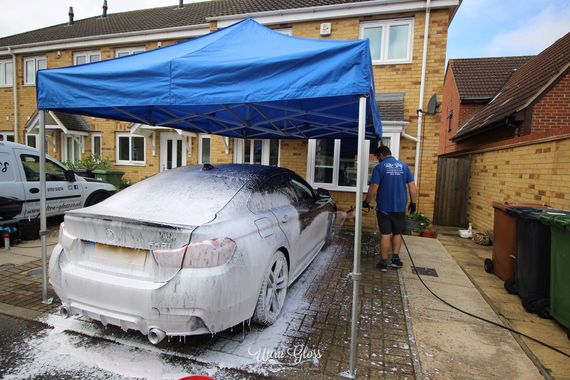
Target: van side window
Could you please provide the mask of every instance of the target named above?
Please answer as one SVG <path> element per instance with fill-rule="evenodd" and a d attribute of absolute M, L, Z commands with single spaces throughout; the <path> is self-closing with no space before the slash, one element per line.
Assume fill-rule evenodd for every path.
<path fill-rule="evenodd" d="M 39 158 L 38 156 L 22 154 L 20 156 L 26 177 L 27 182 L 32 182 L 39 181 Z M 46 159 L 46 181 L 65 181 L 65 171 L 63 168 L 51 161 Z"/>

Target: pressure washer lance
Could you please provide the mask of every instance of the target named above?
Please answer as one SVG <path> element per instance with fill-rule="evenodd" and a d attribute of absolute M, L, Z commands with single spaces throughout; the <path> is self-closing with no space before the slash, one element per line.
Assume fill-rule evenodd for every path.
<path fill-rule="evenodd" d="M 10 250 L 10 234 L 8 233 L 4 233 L 4 240 L 5 250 Z"/>

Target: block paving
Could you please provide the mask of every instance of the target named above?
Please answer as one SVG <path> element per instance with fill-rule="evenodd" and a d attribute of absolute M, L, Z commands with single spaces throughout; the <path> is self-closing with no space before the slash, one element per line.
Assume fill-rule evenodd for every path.
<path fill-rule="evenodd" d="M 239 369 L 244 377 L 255 376 L 278 378 L 338 378 L 339 373 L 349 368 L 352 296 L 352 282 L 347 275 L 352 271 L 353 259 L 353 231 L 342 229 L 333 243 L 317 257 L 316 261 L 322 260 L 315 270 L 310 268 L 290 287 L 289 294 L 296 292 L 303 300 L 293 312 L 281 317 L 288 319 L 283 333 L 270 343 L 274 352 L 286 354 L 276 360 L 249 365 Z M 383 273 L 375 268 L 378 248 L 378 235 L 365 231 L 362 241 L 362 279 L 360 289 L 360 317 L 358 327 L 357 378 L 376 379 L 410 379 L 415 377 L 413 358 L 414 347 L 411 343 L 397 269 Z M 169 354 L 191 357 L 205 364 L 217 364 L 209 361 L 207 357 L 215 353 L 248 357 L 246 345 L 254 343 L 265 328 L 245 323 L 221 333 L 163 341 L 157 348 Z M 60 302 L 50 287 L 48 294 L 55 299 L 51 305 L 42 304 L 41 260 L 35 260 L 25 264 L 16 266 L 6 265 L 0 267 L 0 302 L 46 314 L 57 314 Z M 124 332 L 117 327 L 104 327 L 99 323 L 93 323 L 93 328 L 102 330 L 104 336 L 125 338 L 142 346 L 149 345 L 145 337 L 138 333 Z M 306 350 L 308 356 L 300 362 L 289 352 L 296 347 Z M 316 353 L 320 358 L 312 358 Z M 88 322 L 84 317 L 78 319 Z"/>

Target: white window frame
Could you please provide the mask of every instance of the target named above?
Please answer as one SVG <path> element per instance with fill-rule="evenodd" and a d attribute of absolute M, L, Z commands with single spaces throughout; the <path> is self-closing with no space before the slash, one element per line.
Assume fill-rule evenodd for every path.
<path fill-rule="evenodd" d="M 131 47 L 119 48 L 115 49 L 115 57 L 117 58 L 121 56 L 126 56 L 144 52 L 147 50 L 144 46 L 138 46 L 136 47 Z"/>
<path fill-rule="evenodd" d="M 262 140 L 262 150 L 261 165 L 269 165 L 270 153 L 270 148 L 271 140 L 267 139 L 243 139 L 235 138 L 234 141 L 234 158 L 233 156 L 234 163 L 240 163 L 252 164 L 252 162 L 245 162 L 245 149 L 247 149 L 246 140 L 249 140 L 250 146 L 249 145 L 250 153 L 250 159 L 253 160 L 253 152 L 252 152 L 254 145 L 253 140 Z M 278 155 L 277 166 L 280 166 L 281 150 L 281 140 L 278 140 Z"/>
<path fill-rule="evenodd" d="M 100 133 L 92 133 L 90 137 L 91 143 L 91 155 L 94 156 L 102 157 L 102 134 Z M 95 138 L 99 138 L 99 144 L 100 150 L 99 152 L 95 152 Z"/>
<path fill-rule="evenodd" d="M 62 161 L 70 161 L 75 162 L 76 160 L 80 160 L 85 152 L 85 135 L 87 134 L 81 133 L 72 133 L 74 134 L 66 133 L 61 133 L 61 149 Z M 68 151 L 67 142 L 68 138 L 72 140 L 72 144 L 75 151 L 75 147 L 77 144 L 79 151 L 79 157 L 77 157 L 72 160 L 70 158 L 70 152 Z"/>
<path fill-rule="evenodd" d="M 34 57 L 29 57 L 24 59 L 24 78 L 23 78 L 25 87 L 26 86 L 32 86 L 36 84 L 36 80 L 38 68 L 38 62 L 43 60 L 44 62 L 45 60 L 45 66 L 47 69 L 47 60 L 46 56 L 36 56 Z M 27 63 L 29 62 L 33 62 L 34 72 L 33 76 L 33 80 L 30 82 L 27 81 L 28 74 L 27 69 L 28 65 Z"/>
<path fill-rule="evenodd" d="M 74 53 L 73 58 L 73 63 L 74 65 L 78 65 L 77 60 L 79 57 L 85 57 L 86 61 L 84 64 L 92 63 L 101 61 L 101 55 L 100 51 L 81 51 L 83 52 L 78 52 Z M 90 58 L 97 55 L 99 60 L 91 61 Z"/>
<path fill-rule="evenodd" d="M 314 182 L 315 163 L 316 153 L 316 139 L 309 139 L 308 144 L 307 167 L 307 182 L 316 188 L 319 187 L 329 190 L 351 192 L 356 192 L 356 186 L 351 187 L 347 186 L 338 186 L 338 176 L 340 161 L 340 144 L 342 140 L 335 138 L 335 143 L 333 159 L 333 184 Z M 407 124 L 406 122 L 394 122 L 388 121 L 383 123 L 383 138 L 390 138 L 390 149 L 394 158 L 399 159 L 401 132 L 403 132 Z M 368 153 L 365 158 L 365 167 L 369 169 L 368 171 L 377 164 L 376 160 L 371 161 Z M 364 177 L 364 192 L 368 189 L 369 172 Z M 365 152 L 370 152 L 370 140 L 365 140 Z"/>
<path fill-rule="evenodd" d="M 1 134 L 4 138 L 3 141 L 5 142 L 9 141 L 8 138 L 8 137 L 12 137 L 13 142 L 14 140 L 14 132 L 12 132 L 0 131 L 0 136 Z"/>
<path fill-rule="evenodd" d="M 132 134 L 129 132 L 116 132 L 116 150 L 115 148 L 116 155 L 116 165 L 139 166 L 146 166 L 146 156 L 147 158 L 146 149 L 146 144 L 147 144 L 145 136 L 137 134 Z M 143 145 L 144 161 L 136 161 L 132 160 L 132 137 L 143 138 Z M 120 155 L 119 148 L 120 148 L 119 139 L 121 137 L 129 137 L 129 160 L 119 160 Z"/>
<path fill-rule="evenodd" d="M 26 145 L 34 148 L 38 148 L 39 138 L 39 134 L 35 133 L 28 133 L 27 131 L 26 136 L 25 145 L 26 143 Z M 28 137 L 35 137 L 35 145 L 30 145 L 28 141 Z"/>
<path fill-rule="evenodd" d="M 13 85 L 13 62 L 10 60 L 0 60 L 0 87 L 12 87 Z M 11 73 L 8 77 L 6 74 L 6 67 L 8 64 L 11 68 Z"/>
<path fill-rule="evenodd" d="M 292 28 L 279 28 L 277 29 L 272 29 L 275 31 L 281 33 L 285 35 L 292 36 Z"/>
<path fill-rule="evenodd" d="M 314 181 L 316 150 L 316 139 L 308 139 L 308 146 L 307 169 L 307 181 L 313 188 L 323 188 L 328 190 L 350 192 L 356 192 L 356 186 L 338 186 L 338 175 L 340 163 L 340 148 L 342 140 L 340 139 L 335 139 L 333 158 L 333 174 L 332 183 L 320 183 Z M 365 152 L 369 152 L 370 148 L 370 140 L 365 140 Z M 368 178 L 363 178 L 363 183 L 364 189 L 366 192 Z M 365 166 L 368 167 L 368 153 L 365 157 Z"/>
<path fill-rule="evenodd" d="M 198 164 L 203 164 L 202 159 L 202 144 L 203 146 L 202 140 L 205 139 L 209 139 L 210 147 L 210 165 L 212 162 L 212 135 L 208 134 L 200 134 L 198 140 Z"/>
<path fill-rule="evenodd" d="M 405 19 L 397 19 L 363 22 L 360 25 L 359 39 L 364 39 L 364 29 L 369 28 L 382 27 L 381 48 L 380 59 L 371 61 L 373 65 L 401 64 L 412 63 L 413 52 L 414 18 L 407 18 Z M 388 59 L 389 40 L 390 28 L 392 26 L 399 26 L 402 25 L 409 25 L 409 30 L 407 52 L 407 56 L 402 59 Z"/>

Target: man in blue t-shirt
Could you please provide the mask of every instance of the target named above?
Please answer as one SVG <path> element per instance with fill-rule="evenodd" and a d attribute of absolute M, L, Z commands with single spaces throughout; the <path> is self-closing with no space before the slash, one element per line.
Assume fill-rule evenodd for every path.
<path fill-rule="evenodd" d="M 410 194 L 410 203 L 407 209 L 413 214 L 416 210 L 417 191 L 412 173 L 406 164 L 392 157 L 390 149 L 386 146 L 379 146 L 376 153 L 379 163 L 373 171 L 367 196 L 363 203 L 363 208 L 370 208 L 370 202 L 376 198 L 376 204 L 377 216 L 381 238 L 380 246 L 381 259 L 376 266 L 383 271 L 387 271 L 389 264 L 394 268 L 402 268 L 402 262 L 399 253 L 402 242 L 402 233 L 405 229 L 406 221 L 406 213 L 407 195 L 408 189 Z M 390 262 L 390 254 L 392 254 Z"/>

